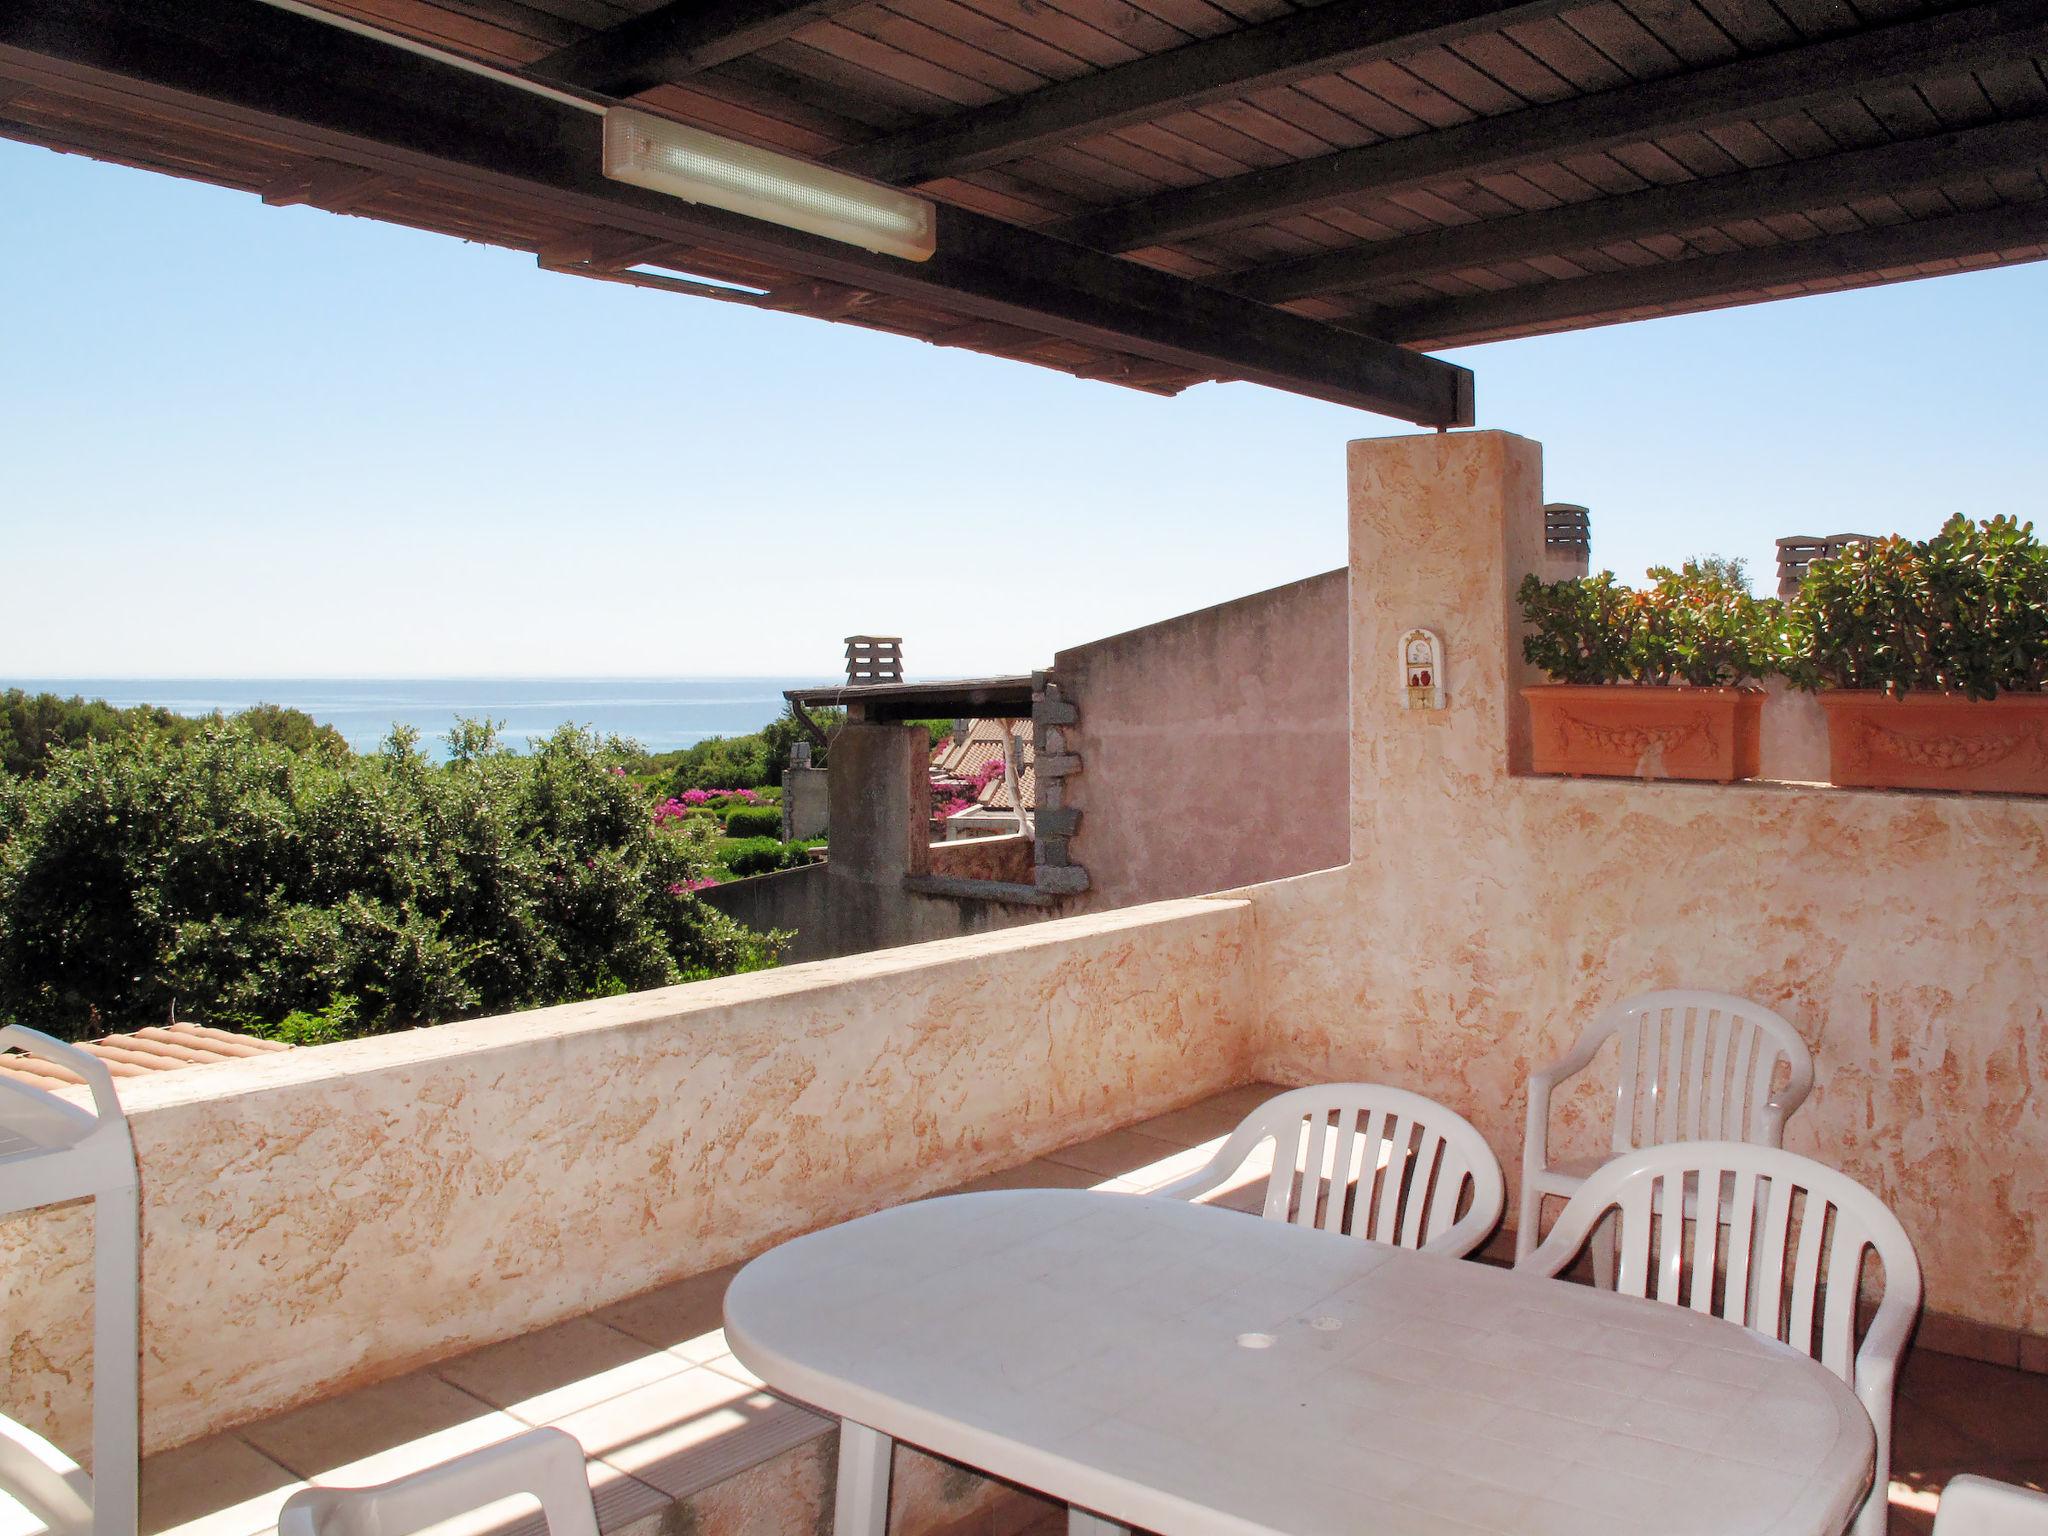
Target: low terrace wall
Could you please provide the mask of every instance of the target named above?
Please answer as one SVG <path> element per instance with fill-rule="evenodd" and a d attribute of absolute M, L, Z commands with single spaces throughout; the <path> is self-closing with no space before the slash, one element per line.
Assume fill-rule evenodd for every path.
<path fill-rule="evenodd" d="M 1247 1080 L 1250 1057 L 1242 901 L 1185 901 L 172 1073 L 125 1083 L 143 1184 L 144 1443 L 155 1450 L 568 1317 L 750 1254 L 782 1238 L 941 1188 Z M 84 1206 L 0 1223 L 0 1409 L 82 1452 L 86 1435 L 90 1235 Z"/>
<path fill-rule="evenodd" d="M 1529 777 L 1510 772 L 1523 677 L 1513 588 L 1540 558 L 1541 450 L 1506 434 L 1477 433 L 1352 444 L 1352 865 L 1254 891 L 1266 1025 L 1261 1075 L 1289 1082 L 1360 1076 L 1409 1086 L 1459 1109 L 1488 1136 L 1513 1186 L 1519 1179 L 1526 1083 L 1600 1007 L 1649 987 L 1692 986 L 1751 996 L 1779 1009 L 1800 1028 L 1816 1060 L 1815 1092 L 1788 1124 L 1786 1144 L 1864 1182 L 1896 1211 L 1917 1245 L 1932 1310 L 2006 1332 L 1970 1343 L 2015 1363 L 2023 1349 L 2048 1368 L 2048 1092 L 2048 955 L 2038 940 L 2048 901 L 2048 801 L 1771 785 L 1725 786 Z M 1440 713 L 1403 710 L 1394 662 L 1401 633 L 1422 624 L 1444 639 L 1448 707 Z M 1563 1156 L 1604 1154 L 1607 1126 L 1596 1085 L 1614 1080 L 1612 1046 L 1553 1117 L 1553 1151 Z M 1819 707 L 1797 694 L 1766 706 L 1766 771 L 1775 730 L 1785 777 L 1826 771 L 1806 734 Z"/>

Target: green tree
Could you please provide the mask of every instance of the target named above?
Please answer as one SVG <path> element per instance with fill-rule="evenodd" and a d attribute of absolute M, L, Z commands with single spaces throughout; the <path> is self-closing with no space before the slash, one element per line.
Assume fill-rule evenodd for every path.
<path fill-rule="evenodd" d="M 527 756 L 501 751 L 489 726 L 459 725 L 445 766 L 428 761 L 411 731 L 399 730 L 368 757 L 295 751 L 239 723 L 212 722 L 190 740 L 151 731 L 55 752 L 42 779 L 0 781 L 0 1016 L 72 1037 L 163 1019 L 169 1013 L 304 1039 L 380 1031 L 672 983 L 768 963 L 774 947 L 703 904 L 693 893 L 711 868 L 711 826 L 653 825 L 644 793 L 622 771 L 631 746 L 565 726 Z"/>
<path fill-rule="evenodd" d="M 206 718 L 187 718 L 153 705 L 117 708 L 100 699 L 66 698 L 46 692 L 32 695 L 17 688 L 0 693 L 0 770 L 15 776 L 40 776 L 56 752 L 91 741 L 111 742 L 146 733 L 181 741 L 195 740 L 208 726 L 227 718 L 218 713 Z M 348 746 L 340 733 L 297 710 L 261 702 L 231 717 L 256 739 L 279 744 L 295 752 L 308 752 L 332 758 L 348 755 Z"/>

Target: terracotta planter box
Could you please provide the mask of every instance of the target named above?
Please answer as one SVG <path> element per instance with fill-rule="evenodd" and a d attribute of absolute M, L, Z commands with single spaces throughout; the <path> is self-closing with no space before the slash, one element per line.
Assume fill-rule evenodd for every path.
<path fill-rule="evenodd" d="M 1760 714 L 1764 696 L 1760 691 L 1725 688 L 1546 684 L 1524 687 L 1532 724 L 1532 769 L 1538 773 L 1653 779 L 1677 779 L 1727 782 L 1756 776 L 1760 766 Z"/>
<path fill-rule="evenodd" d="M 2048 694 L 2006 694 L 1985 702 L 1937 693 L 1909 693 L 1897 698 L 1866 690 L 1827 690 L 1818 695 L 1828 720 L 1832 783 L 1843 786 L 2048 794 Z"/>

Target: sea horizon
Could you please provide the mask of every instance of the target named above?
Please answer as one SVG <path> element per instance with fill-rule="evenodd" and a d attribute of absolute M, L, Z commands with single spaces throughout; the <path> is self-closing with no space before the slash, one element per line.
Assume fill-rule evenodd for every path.
<path fill-rule="evenodd" d="M 451 676 L 47 677 L 0 677 L 0 688 L 102 700 L 115 707 L 156 706 L 190 718 L 238 711 L 261 703 L 297 709 L 338 730 L 354 752 L 373 752 L 396 725 L 411 726 L 430 755 L 442 755 L 445 736 L 461 718 L 498 722 L 505 745 L 524 751 L 566 723 L 633 740 L 650 753 L 676 750 L 712 737 L 753 733 L 784 712 L 783 690 L 838 682 L 832 677 L 692 674 L 588 676 L 562 675 Z"/>

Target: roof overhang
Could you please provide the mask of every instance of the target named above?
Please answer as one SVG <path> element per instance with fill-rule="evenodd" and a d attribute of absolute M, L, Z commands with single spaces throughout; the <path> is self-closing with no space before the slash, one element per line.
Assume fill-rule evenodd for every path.
<path fill-rule="evenodd" d="M 1024 719 L 1032 715 L 1033 677 L 1028 675 L 960 680 L 851 685 L 787 690 L 784 697 L 800 709 L 844 707 L 851 717 L 879 723 L 926 719 L 997 718 Z"/>
<path fill-rule="evenodd" d="M 1602 0 L 1328 0 L 1302 7 L 1173 0 L 517 0 L 12 0 L 0 10 L 0 134 L 259 193 L 528 250 L 558 271 L 869 326 L 1168 394 L 1205 379 L 1246 379 L 1432 426 L 1472 422 L 1471 375 L 1419 350 L 2041 259 L 2048 245 L 2048 0 Z M 938 204 L 937 255 L 903 261 L 604 179 L 597 109 L 630 99 L 634 108 L 919 193 Z"/>

